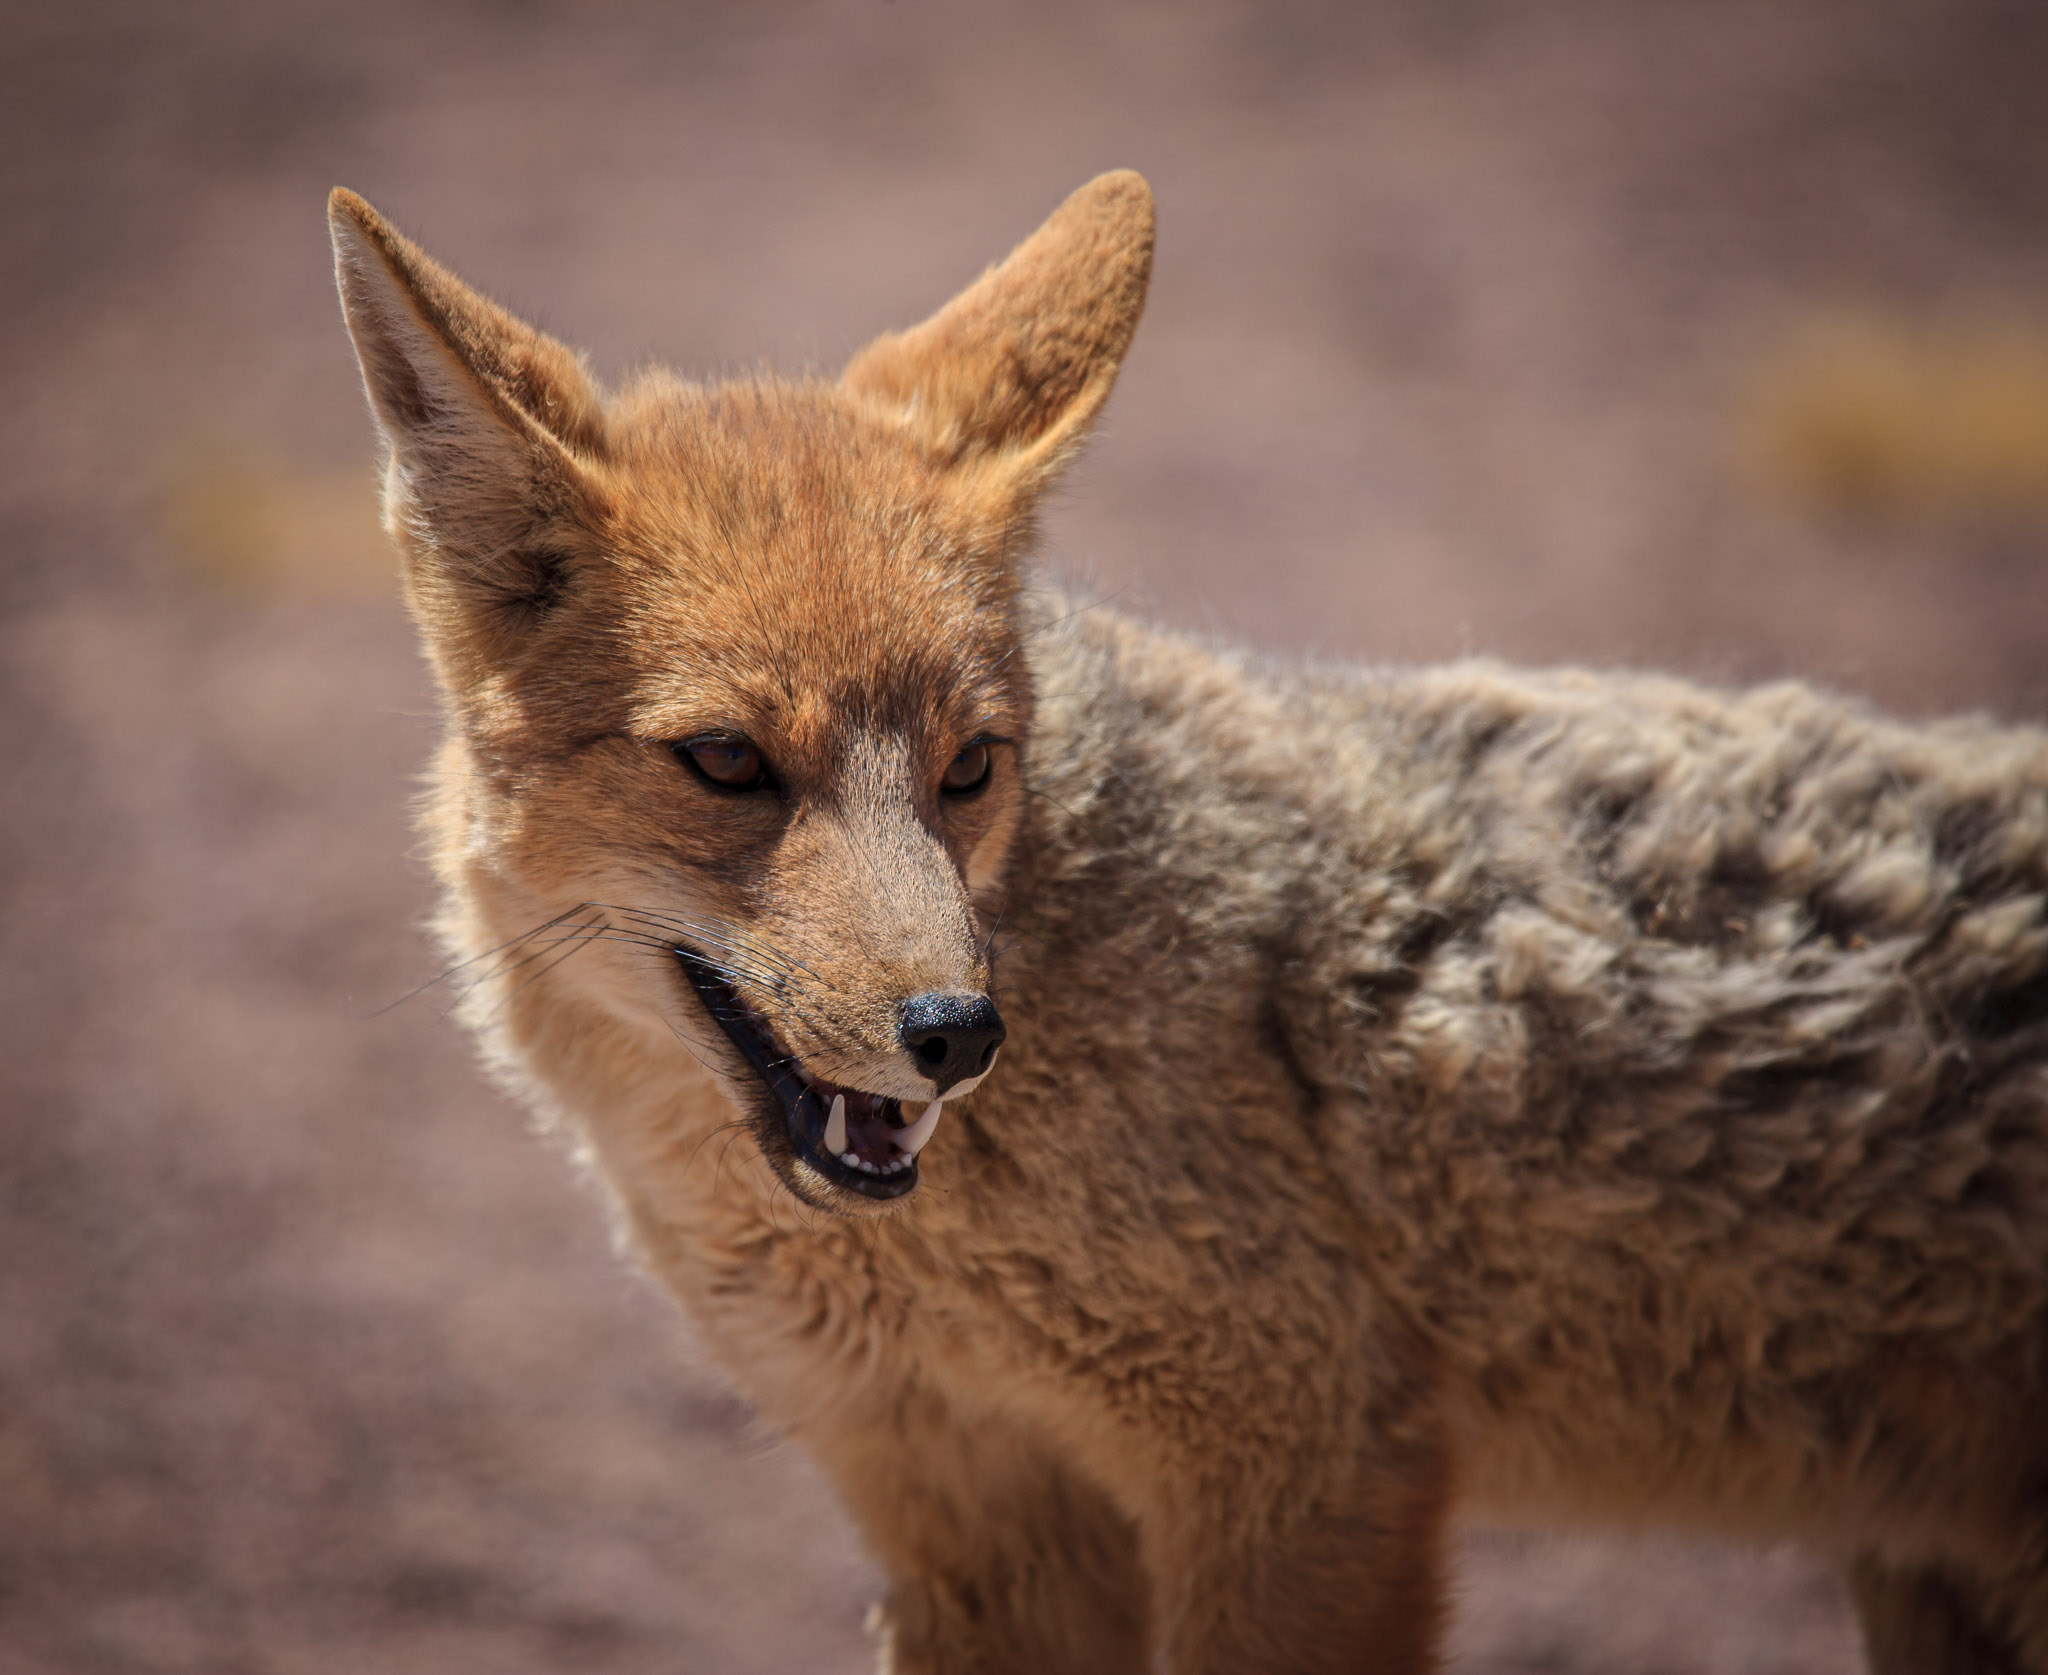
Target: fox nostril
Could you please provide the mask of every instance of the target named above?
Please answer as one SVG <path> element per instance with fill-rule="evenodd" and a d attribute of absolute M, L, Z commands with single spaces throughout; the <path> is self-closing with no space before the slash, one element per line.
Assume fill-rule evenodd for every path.
<path fill-rule="evenodd" d="M 932 992 L 911 997 L 902 1007 L 898 1037 L 941 1094 L 964 1080 L 987 1071 L 1006 1033 L 992 1000 L 983 994 Z"/>

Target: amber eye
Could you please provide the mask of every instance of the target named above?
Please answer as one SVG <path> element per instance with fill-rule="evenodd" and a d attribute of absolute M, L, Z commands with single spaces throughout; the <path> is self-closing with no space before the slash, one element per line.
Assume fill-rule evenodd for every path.
<path fill-rule="evenodd" d="M 705 735 L 685 741 L 673 747 L 677 756 L 712 784 L 726 790 L 749 791 L 773 786 L 773 779 L 758 749 L 745 738 L 726 735 Z"/>
<path fill-rule="evenodd" d="M 987 783 L 992 771 L 992 755 L 987 741 L 975 741 L 963 748 L 950 763 L 941 778 L 941 791 L 947 795 L 964 796 L 980 791 Z"/>

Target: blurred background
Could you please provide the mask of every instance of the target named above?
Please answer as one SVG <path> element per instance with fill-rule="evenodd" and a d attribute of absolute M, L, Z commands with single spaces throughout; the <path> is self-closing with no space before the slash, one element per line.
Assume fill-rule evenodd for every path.
<path fill-rule="evenodd" d="M 472 281 L 620 372 L 652 357 L 697 370 L 837 364 L 872 332 L 921 317 L 1100 169 L 1140 167 L 1161 200 L 1156 290 L 1103 434 L 1050 519 L 1049 560 L 1098 596 L 1279 651 L 1406 661 L 1462 654 L 1667 666 L 1715 681 L 1806 676 L 1916 716 L 1971 707 L 2039 721 L 2048 684 L 2048 11 L 2032 0 L 1114 0 L 791 0 L 775 3 L 5 3 L 0 12 L 0 763 L 0 1671 L 858 1671 L 873 1574 L 816 1476 L 751 1422 L 661 1297 L 611 1256 L 598 1200 L 480 1079 L 433 995 L 391 1005 L 435 972 L 408 809 L 436 725 L 372 512 L 373 439 L 331 289 L 322 194 L 350 184 Z M 1851 1671 L 1856 1641 L 1834 1582 L 1794 1554 L 1477 1534 L 1464 1548 L 1459 1671 Z"/>

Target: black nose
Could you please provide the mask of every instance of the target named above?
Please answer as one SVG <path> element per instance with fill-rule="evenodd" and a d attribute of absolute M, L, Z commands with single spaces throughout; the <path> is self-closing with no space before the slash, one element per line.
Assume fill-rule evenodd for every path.
<path fill-rule="evenodd" d="M 988 1069 L 1007 1032 L 992 1001 L 983 994 L 931 992 L 911 997 L 902 1008 L 899 1038 L 922 1072 L 933 1081 L 935 1093 L 942 1094 L 955 1085 Z"/>

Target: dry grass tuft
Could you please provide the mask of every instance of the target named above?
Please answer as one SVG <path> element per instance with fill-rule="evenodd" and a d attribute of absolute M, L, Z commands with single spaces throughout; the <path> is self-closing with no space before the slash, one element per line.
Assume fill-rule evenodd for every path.
<path fill-rule="evenodd" d="M 1797 331 L 1755 371 L 1746 390 L 1741 419 L 1745 451 L 1773 489 L 1832 513 L 1987 522 L 2048 520 L 2048 325 L 2020 320 L 1917 323 L 1871 315 L 1842 315 Z"/>
<path fill-rule="evenodd" d="M 219 435 L 202 435 L 170 449 L 163 466 L 155 522 L 161 542 L 180 570 L 213 590 L 234 595 L 274 594 L 359 598 L 394 592 L 394 557 L 378 520 L 376 484 L 365 471 L 311 472 L 295 469 L 265 450 Z"/>

